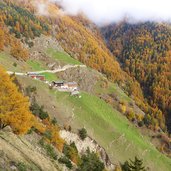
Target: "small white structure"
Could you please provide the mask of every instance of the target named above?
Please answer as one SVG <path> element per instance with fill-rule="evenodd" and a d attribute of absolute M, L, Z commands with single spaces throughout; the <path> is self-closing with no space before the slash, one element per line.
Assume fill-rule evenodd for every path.
<path fill-rule="evenodd" d="M 65 88 L 66 88 L 71 91 L 75 91 L 78 90 L 78 86 L 76 82 L 69 82 L 64 84 Z"/>
<path fill-rule="evenodd" d="M 79 91 L 72 91 L 71 94 L 71 96 L 76 96 L 80 94 Z"/>

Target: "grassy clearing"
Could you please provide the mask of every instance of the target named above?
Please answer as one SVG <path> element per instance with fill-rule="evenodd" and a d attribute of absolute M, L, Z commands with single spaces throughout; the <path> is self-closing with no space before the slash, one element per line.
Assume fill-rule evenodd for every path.
<path fill-rule="evenodd" d="M 0 65 L 1 65 L 7 70 L 16 72 L 27 71 L 31 69 L 31 68 L 26 62 L 17 60 L 16 59 L 12 57 L 8 54 L 4 52 L 0 52 Z"/>
<path fill-rule="evenodd" d="M 32 60 L 28 60 L 27 63 L 32 69 L 34 71 L 39 71 L 47 69 L 47 67 L 43 65 L 40 61 Z"/>
<path fill-rule="evenodd" d="M 7 70 L 17 72 L 22 72 L 33 71 L 37 71 L 46 69 L 48 68 L 39 61 L 34 60 L 33 62 L 33 60 L 29 60 L 26 62 L 18 60 L 15 59 L 15 58 L 4 52 L 1 52 L 0 55 L 0 64 Z"/>
<path fill-rule="evenodd" d="M 131 98 L 126 95 L 122 89 L 121 90 L 117 84 L 110 83 L 109 86 L 108 90 L 110 93 L 114 93 L 118 95 L 117 96 L 121 99 L 122 102 L 122 100 L 127 102 L 131 102 L 133 100 Z"/>
<path fill-rule="evenodd" d="M 49 48 L 47 51 L 47 53 L 48 55 L 56 60 L 57 60 L 65 64 L 67 64 L 80 65 L 81 63 L 73 58 L 69 55 L 67 53 L 56 51 L 55 49 Z"/>
<path fill-rule="evenodd" d="M 126 95 L 122 89 L 120 89 L 118 85 L 113 83 L 109 82 L 109 84 L 107 88 L 102 88 L 101 85 L 101 81 L 97 82 L 97 83 L 94 89 L 95 89 L 95 93 L 98 94 L 115 94 L 118 98 L 119 96 L 120 101 L 124 101 L 128 103 L 132 101 L 132 99 Z"/>
<path fill-rule="evenodd" d="M 7 70 L 17 72 L 21 72 L 34 71 L 38 71 L 47 69 L 47 67 L 45 66 L 39 61 L 28 60 L 27 62 L 19 61 L 7 54 L 8 53 L 1 52 L 0 55 L 0 65 L 1 65 Z M 55 80 L 57 80 L 58 79 L 56 75 L 57 74 L 49 73 L 43 73 L 43 75 L 45 75 L 46 80 L 50 81 Z"/>
<path fill-rule="evenodd" d="M 69 96 L 67 93 L 56 93 L 57 100 L 61 105 L 65 104 L 65 108 L 72 108 L 72 110 L 75 115 L 74 119 L 73 124 L 77 123 L 78 127 L 86 127 L 90 135 L 96 139 L 107 151 L 113 161 L 124 161 L 130 158 L 134 158 L 137 155 L 144 159 L 145 163 L 153 170 L 158 171 L 156 170 L 166 171 L 171 169 L 171 160 L 160 153 L 159 153 L 146 137 L 142 137 L 136 128 L 130 124 L 128 120 L 117 111 L 103 101 L 96 97 L 86 93 L 82 93 L 82 97 L 81 99 Z"/>
<path fill-rule="evenodd" d="M 58 80 L 57 76 L 55 74 L 51 73 L 45 73 L 47 72 L 43 73 L 42 73 L 45 77 L 47 81 L 49 81 Z"/>

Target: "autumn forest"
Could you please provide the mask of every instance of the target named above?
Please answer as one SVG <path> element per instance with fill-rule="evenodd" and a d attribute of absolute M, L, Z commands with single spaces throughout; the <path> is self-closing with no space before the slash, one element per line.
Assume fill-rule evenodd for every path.
<path fill-rule="evenodd" d="M 98 26 L 88 19 L 81 12 L 77 15 L 67 15 L 61 14 L 62 7 L 56 3 L 46 0 L 41 0 L 40 3 L 47 5 L 46 15 L 41 14 L 37 7 L 37 0 L 2 0 L 0 3 L 0 53 L 2 56 L 0 60 L 4 62 L 5 66 L 0 65 L 0 131 L 10 128 L 15 135 L 27 135 L 34 132 L 37 137 L 41 137 L 39 144 L 42 148 L 46 149 L 52 160 L 56 161 L 59 156 L 58 162 L 63 164 L 70 169 L 74 168 L 79 171 L 103 171 L 107 164 L 99 157 L 104 155 L 110 164 L 110 160 L 107 154 L 97 154 L 89 149 L 84 153 L 80 153 L 74 142 L 67 143 L 60 135 L 61 130 L 72 133 L 72 128 L 70 124 L 76 118 L 79 124 L 82 123 L 82 129 L 77 130 L 81 142 L 88 138 L 97 145 L 96 140 L 91 139 L 95 129 L 100 134 L 105 132 L 104 126 L 111 135 L 104 140 L 104 142 L 98 139 L 101 136 L 95 136 L 103 146 L 107 144 L 103 150 L 109 150 L 115 141 L 110 136 L 119 137 L 116 141 L 117 146 L 122 140 L 123 145 L 130 138 L 129 144 L 124 147 L 125 152 L 130 146 L 141 145 L 143 150 L 142 156 L 148 153 L 147 146 L 142 143 L 144 133 L 149 136 L 145 142 L 157 141 L 155 145 L 149 147 L 156 152 L 160 152 L 166 157 L 170 157 L 171 115 L 171 23 L 143 22 L 131 23 L 126 20 L 108 25 Z M 68 78 L 68 74 L 73 80 L 79 72 L 80 76 L 78 81 L 90 84 L 93 88 L 88 91 L 87 89 L 81 90 L 81 95 L 75 98 L 72 97 L 66 93 L 62 94 L 53 89 L 50 83 L 54 78 L 58 80 Z M 38 71 L 51 69 L 50 73 L 43 73 L 51 79 L 37 82 L 37 86 L 40 86 L 40 90 L 35 86 L 30 85 L 25 87 L 28 83 L 34 83 L 33 79 L 28 80 L 22 79 L 15 75 L 15 72 L 21 72 L 17 70 L 17 64 L 22 64 L 33 70 Z M 142 160 L 135 156 L 135 161 L 130 160 L 123 163 L 118 162 L 115 166 L 115 171 L 134 171 L 129 168 L 139 167 L 141 171 L 144 169 Z M 95 125 L 92 129 L 86 130 L 87 121 L 82 121 L 79 117 L 80 113 L 84 115 L 85 105 L 90 116 L 83 116 L 85 120 L 88 118 L 91 124 L 93 124 L 91 113 L 94 112 L 98 115 L 99 125 Z M 66 65 L 74 65 L 73 61 L 83 66 L 60 74 L 53 72 L 58 63 L 60 68 Z M 16 68 L 14 74 L 8 75 L 6 67 L 10 66 L 6 61 L 5 57 L 14 61 L 11 68 Z M 48 113 L 55 111 L 57 115 L 62 112 L 67 113 L 65 117 L 60 115 L 59 120 L 65 118 L 65 123 L 58 122 L 58 118 Z M 40 45 L 45 37 L 47 38 L 46 47 Z M 35 50 L 38 46 L 37 56 L 33 57 L 32 48 Z M 53 46 L 57 49 L 53 51 L 48 46 L 52 43 L 57 43 Z M 117 121 L 116 128 L 112 126 L 112 121 Z M 45 94 L 47 99 L 41 99 L 41 94 Z M 138 141 L 133 145 L 132 136 Z M 46 105 L 47 101 L 53 103 L 50 107 Z M 95 105 L 90 108 L 90 100 Z M 56 150 L 63 155 L 57 156 Z M 63 64 L 60 58 L 66 58 Z M 118 122 L 121 117 L 123 119 L 123 123 Z M 62 103 L 61 99 L 66 101 L 66 105 Z M 99 108 L 104 105 L 104 111 Z M 107 110 L 113 116 L 108 116 Z M 124 133 L 131 129 L 131 133 Z M 69 111 L 72 116 L 67 115 Z M 37 46 L 35 39 L 39 43 Z M 122 128 L 117 130 L 117 126 Z M 72 77 L 72 73 L 77 73 L 73 76 Z M 56 107 L 55 102 L 59 103 Z M 80 78 L 83 74 L 84 78 Z M 110 139 L 110 143 L 106 142 Z M 38 100 L 41 101 L 39 105 Z M 65 109 L 68 104 L 69 107 Z M 74 134 L 76 130 L 73 129 Z M 90 136 L 87 134 L 91 132 Z M 109 157 L 116 157 L 112 155 Z"/>

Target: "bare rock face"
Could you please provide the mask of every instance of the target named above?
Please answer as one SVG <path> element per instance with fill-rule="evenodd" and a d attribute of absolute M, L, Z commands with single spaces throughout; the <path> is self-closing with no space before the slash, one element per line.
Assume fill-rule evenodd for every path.
<path fill-rule="evenodd" d="M 72 144 L 70 143 L 74 142 L 77 148 L 79 153 L 81 154 L 85 153 L 88 148 L 91 152 L 95 152 L 99 154 L 100 156 L 100 158 L 104 163 L 107 169 L 110 170 L 110 171 L 114 169 L 114 165 L 111 162 L 104 148 L 103 148 L 99 145 L 98 144 L 96 141 L 89 137 L 88 137 L 83 141 L 81 140 L 77 134 L 64 130 L 62 130 L 60 131 L 60 135 L 68 144 Z"/>

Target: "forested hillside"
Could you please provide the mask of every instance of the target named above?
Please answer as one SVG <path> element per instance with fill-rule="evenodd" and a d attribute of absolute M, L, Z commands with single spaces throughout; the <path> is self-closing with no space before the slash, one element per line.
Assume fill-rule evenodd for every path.
<path fill-rule="evenodd" d="M 71 16 L 65 13 L 60 5 L 50 0 L 0 0 L 0 7 L 0 156 L 0 169 L 7 170 L 12 167 L 19 169 L 24 167 L 28 170 L 53 170 L 104 171 L 105 168 L 109 170 L 127 170 L 138 163 L 139 167 L 155 170 L 170 170 L 170 145 L 171 141 L 166 128 L 165 119 L 169 118 L 171 107 L 171 62 L 170 58 L 171 52 L 171 29 L 169 25 L 152 23 L 132 24 L 122 23 L 103 28 L 101 33 L 99 28 L 82 14 Z M 78 93 L 75 97 L 71 92 L 64 92 L 51 85 L 53 81 L 78 82 Z M 43 79 L 33 79 L 31 72 L 39 77 Z M 89 152 L 86 144 L 91 144 Z M 136 160 L 131 163 L 128 158 Z M 62 131 L 65 137 L 60 136 Z"/>
<path fill-rule="evenodd" d="M 55 37 L 56 39 L 66 52 L 70 54 L 74 58 L 79 60 L 88 66 L 93 68 L 106 75 L 109 80 L 118 84 L 130 96 L 134 98 L 139 107 L 145 112 L 145 123 L 149 128 L 149 126 L 157 130 L 161 128 L 165 131 L 165 121 L 162 112 L 152 103 L 147 103 L 144 98 L 142 91 L 138 82 L 140 80 L 131 77 L 132 75 L 127 73 L 122 70 L 116 58 L 118 55 L 117 53 L 111 54 L 111 53 L 106 46 L 102 37 L 97 27 L 82 15 L 75 16 L 61 15 L 61 9 L 58 5 L 45 0 L 40 1 L 40 3 L 46 3 L 47 8 L 44 12 L 44 15 L 38 10 L 37 1 L 17 0 L 19 1 L 8 0 L 4 0 L 0 3 L 1 9 L 1 49 L 6 51 L 10 51 L 10 54 L 19 60 L 29 60 L 29 51 L 32 46 L 34 46 L 34 38 L 41 36 L 42 34 L 46 35 L 50 37 Z M 116 46 L 115 46 L 117 51 L 121 48 Z M 156 98 L 154 102 L 160 100 Z"/>
<path fill-rule="evenodd" d="M 10 47 L 10 53 L 15 57 L 21 60 L 27 60 L 29 56 L 29 48 L 34 45 L 33 40 L 34 38 L 38 37 L 42 34 L 51 36 L 56 37 L 60 44 L 64 49 L 67 52 L 74 58 L 78 59 L 85 64 L 99 71 L 107 76 L 111 80 L 116 82 L 120 84 L 124 83 L 124 88 L 139 99 L 143 100 L 142 93 L 139 84 L 125 73 L 120 67 L 119 63 L 113 57 L 110 52 L 107 48 L 101 36 L 97 27 L 83 16 L 72 17 L 65 15 L 59 15 L 59 11 L 61 10 L 56 4 L 50 3 L 47 4 L 48 8 L 47 15 L 39 15 L 37 7 L 35 4 L 36 1 L 29 1 L 29 2 L 20 0 L 16 1 L 8 0 L 4 0 L 0 3 L 1 9 L 1 47 L 2 51 L 6 46 Z M 53 13 L 48 12 L 53 10 Z"/>
<path fill-rule="evenodd" d="M 90 29 L 87 29 L 81 24 L 88 21 L 80 16 L 77 18 L 66 16 L 58 16 L 54 17 L 53 15 L 48 18 L 41 16 L 36 16 L 32 14 L 32 12 L 36 13 L 37 6 L 31 3 L 27 4 L 22 1 L 5 1 L 6 3 L 1 2 L 0 7 L 1 5 L 1 19 L 2 23 L 4 22 L 6 26 L 9 26 L 9 32 L 14 34 L 16 38 L 20 38 L 26 43 L 30 46 L 32 46 L 32 42 L 31 39 L 38 37 L 42 34 L 47 34 L 51 31 L 53 31 L 53 36 L 56 36 L 57 40 L 59 40 L 64 49 L 68 52 L 72 54 L 73 57 L 77 58 L 89 66 L 94 68 L 102 72 L 107 75 L 110 79 L 119 81 L 123 79 L 122 73 L 118 63 L 112 58 L 108 50 L 103 42 L 101 38 L 98 34 L 94 35 Z M 56 5 L 49 4 L 49 10 L 51 10 L 57 14 L 59 9 Z M 51 30 L 49 29 L 48 25 L 51 25 Z M 22 5 L 25 9 L 21 8 Z M 20 5 L 20 7 L 16 5 Z"/>
<path fill-rule="evenodd" d="M 26 10 L 18 6 L 17 6 L 9 1 L 6 1 L 6 3 L 2 1 L 1 3 L 0 1 L 0 50 L 4 50 L 5 47 L 10 47 L 10 54 L 16 58 L 22 60 L 27 60 L 29 57 L 29 52 L 27 47 L 22 44 L 26 43 L 25 44 L 30 47 L 33 46 L 32 38 L 39 37 L 42 33 L 44 34 L 48 34 L 48 25 L 44 24 L 43 21 L 42 21 L 32 14 L 31 11 Z"/>
<path fill-rule="evenodd" d="M 155 108 L 160 108 L 165 115 L 167 123 L 168 130 L 171 131 L 171 69 L 171 27 L 169 24 L 159 23 L 160 24 L 150 22 L 135 24 L 129 24 L 125 22 L 121 22 L 123 23 L 112 25 L 101 29 L 107 42 L 107 44 L 113 54 L 120 62 L 123 69 L 131 76 L 137 80 L 140 84 L 142 88 L 144 95 L 148 101 L 149 104 Z M 154 115 L 155 118 L 159 118 L 161 114 L 160 112 L 156 112 Z"/>

